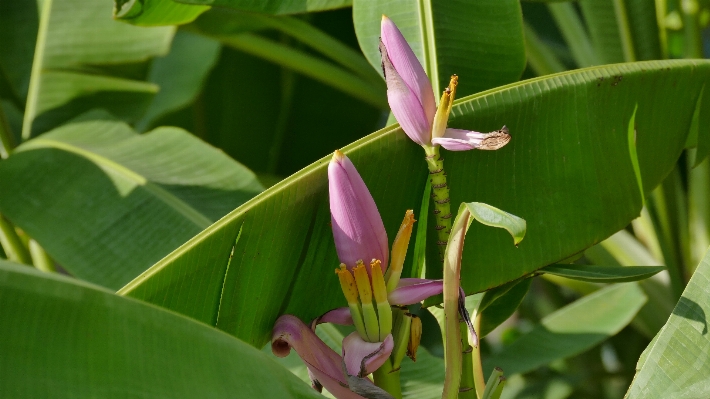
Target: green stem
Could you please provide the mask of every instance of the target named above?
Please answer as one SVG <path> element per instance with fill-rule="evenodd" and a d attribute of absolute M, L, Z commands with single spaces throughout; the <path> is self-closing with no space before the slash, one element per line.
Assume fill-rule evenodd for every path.
<path fill-rule="evenodd" d="M 435 228 L 437 232 L 437 246 L 441 262 L 444 262 L 444 256 L 448 239 L 451 232 L 452 215 L 450 205 L 449 189 L 447 185 L 447 181 L 443 163 L 444 159 L 440 155 L 438 145 L 431 147 L 424 147 L 426 155 L 426 160 L 429 171 L 432 190 L 432 199 L 434 202 L 434 214 L 436 222 Z"/>
<path fill-rule="evenodd" d="M 462 346 L 462 376 L 460 384 L 458 399 L 476 399 L 477 397 L 475 386 L 475 382 L 473 378 L 473 364 L 472 353 L 474 350 L 468 339 L 468 325 L 464 322 L 460 321 L 460 330 Z"/>
<path fill-rule="evenodd" d="M 446 372 L 442 395 L 442 399 L 457 399 L 461 380 L 462 365 L 461 332 L 459 326 L 459 316 L 458 312 L 459 304 L 460 275 L 461 259 L 466 231 L 471 222 L 471 215 L 467 208 L 462 204 L 459 211 L 459 215 L 454 224 L 446 249 L 443 273 L 444 286 L 443 291 L 444 313 L 445 359 Z"/>
<path fill-rule="evenodd" d="M 700 6 L 697 0 L 681 0 L 680 2 L 682 14 L 685 44 L 685 58 L 703 58 L 702 43 L 702 37 L 699 22 L 699 16 Z"/>
<path fill-rule="evenodd" d="M 480 344 L 476 347 L 474 347 L 471 353 L 473 373 L 472 372 L 477 395 L 479 399 L 483 397 L 483 395 L 485 388 L 485 380 L 483 372 L 480 350 Z M 480 331 L 481 318 L 479 313 L 474 315 L 474 330 L 478 332 Z M 483 338 L 479 336 L 479 340 Z"/>
<path fill-rule="evenodd" d="M 35 48 L 25 109 L 21 134 L 22 142 L 31 138 L 33 120 L 37 114 L 39 93 L 44 57 L 46 40 L 53 0 L 43 0 L 42 7 L 40 13 L 38 33 Z"/>
<path fill-rule="evenodd" d="M 632 62 L 636 61 L 636 56 L 633 41 L 625 4 L 623 0 L 613 0 L 613 4 L 618 27 L 619 27 L 619 34 L 621 41 L 625 62 Z"/>
<path fill-rule="evenodd" d="M 388 359 L 382 366 L 373 373 L 374 383 L 397 399 L 401 399 L 402 397 L 400 381 L 400 369 L 394 370 L 393 369 L 391 361 Z"/>
<path fill-rule="evenodd" d="M 496 367 L 492 372 L 486 384 L 486 386 L 480 399 L 491 399 L 492 396 L 497 389 L 501 381 L 501 377 L 503 377 L 503 372 L 500 368 Z"/>
<path fill-rule="evenodd" d="M 32 260 L 33 265 L 38 269 L 42 271 L 51 273 L 56 272 L 56 268 L 54 263 L 50 256 L 46 252 L 34 239 L 30 239 L 29 244 L 29 250 Z"/>
<path fill-rule="evenodd" d="M 14 228 L 15 227 L 0 214 L 0 246 L 1 244 L 8 259 L 15 262 L 29 265 L 32 264 L 29 252 L 22 242 Z"/>

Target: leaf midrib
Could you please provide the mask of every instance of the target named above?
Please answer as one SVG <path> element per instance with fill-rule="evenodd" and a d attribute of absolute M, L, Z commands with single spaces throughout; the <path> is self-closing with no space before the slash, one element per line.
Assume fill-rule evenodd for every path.
<path fill-rule="evenodd" d="M 139 186 L 190 221 L 198 227 L 203 230 L 213 224 L 212 220 L 173 194 L 134 171 L 108 158 L 67 143 L 55 140 L 43 138 L 36 138 L 21 147 L 19 151 L 43 148 L 55 148 L 76 154 L 89 160 L 99 166 L 107 168 L 135 183 Z"/>

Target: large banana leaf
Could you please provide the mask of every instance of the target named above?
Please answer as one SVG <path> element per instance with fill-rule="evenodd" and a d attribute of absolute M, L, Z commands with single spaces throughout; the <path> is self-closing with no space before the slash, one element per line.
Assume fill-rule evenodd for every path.
<path fill-rule="evenodd" d="M 502 151 L 447 153 L 445 160 L 453 204 L 474 200 L 484 202 L 524 218 L 529 223 L 526 239 L 515 249 L 507 232 L 474 225 L 469 231 L 463 257 L 462 284 L 468 294 L 494 287 L 571 256 L 615 233 L 640 213 L 641 196 L 629 150 L 628 124 L 636 106 L 636 145 L 644 189 L 651 190 L 670 171 L 683 148 L 701 87 L 710 77 L 710 61 L 657 61 L 584 69 L 516 83 L 459 100 L 454 107 L 450 126 L 491 132 L 506 123 L 514 139 Z M 281 182 L 233 212 L 171 254 L 121 290 L 123 294 L 140 298 L 213 324 L 259 347 L 264 343 L 276 318 L 283 313 L 293 313 L 307 320 L 344 303 L 333 269 L 338 263 L 329 224 L 326 172 L 328 156 Z M 395 124 L 343 148 L 359 170 L 374 197 L 391 241 L 406 209 L 419 210 L 427 174 L 421 149 L 407 138 Z M 218 274 L 227 267 L 228 241 L 239 235 L 223 286 Z M 191 278 L 196 275 L 213 276 L 207 285 L 207 276 L 198 283 Z M 221 257 L 213 254 L 217 245 L 225 252 Z M 213 256 L 215 263 L 193 261 Z"/>
<path fill-rule="evenodd" d="M 217 61 L 220 51 L 220 45 L 217 41 L 185 31 L 179 31 L 173 40 L 170 52 L 167 56 L 158 58 L 153 61 L 147 79 L 162 88 L 154 98 L 144 115 L 136 124 L 136 130 L 143 131 L 154 125 L 156 120 L 165 115 L 185 107 L 194 101 L 202 89 L 205 79 Z"/>
<path fill-rule="evenodd" d="M 89 398 L 106 397 L 137 398 L 320 398 L 313 389 L 259 351 L 234 338 L 212 328 L 156 307 L 118 296 L 101 288 L 54 274 L 46 274 L 27 267 L 0 261 L 0 304 L 3 319 L 0 325 L 0 351 L 3 355 L 0 364 L 0 396 L 16 398 Z"/>
<path fill-rule="evenodd" d="M 27 139 L 94 107 L 103 107 L 129 121 L 137 119 L 148 105 L 150 100 L 157 91 L 156 85 L 127 78 L 111 71 L 111 67 L 120 64 L 134 64 L 144 62 L 154 56 L 167 54 L 175 27 L 141 28 L 111 20 L 111 3 L 91 0 L 47 0 L 42 3 L 36 44 L 22 131 L 23 138 Z"/>
<path fill-rule="evenodd" d="M 710 365 L 708 361 L 710 353 L 710 337 L 708 333 L 707 315 L 710 311 L 710 287 L 708 283 L 710 276 L 710 250 L 697 268 L 667 322 L 646 349 L 639 360 L 636 375 L 625 398 L 702 398 L 710 396 Z"/>
<path fill-rule="evenodd" d="M 218 219 L 259 192 L 262 188 L 251 171 L 181 129 L 164 127 L 139 136 L 126 124 L 112 120 L 104 112 L 95 112 L 20 145 L 12 156 L 0 164 L 0 212 L 35 239 L 65 268 L 74 276 L 117 290 L 170 252 Z M 218 254 L 225 260 L 229 254 L 223 251 Z"/>
<path fill-rule="evenodd" d="M 397 24 L 431 79 L 436 97 L 447 85 L 452 74 L 460 75 L 458 90 L 460 97 L 518 80 L 525 67 L 525 52 L 523 38 L 522 16 L 519 0 L 481 0 L 473 2 L 464 0 L 436 1 L 430 0 L 354 0 L 353 5 L 353 20 L 361 49 L 374 68 L 381 72 L 379 48 L 380 23 L 383 13 Z"/>

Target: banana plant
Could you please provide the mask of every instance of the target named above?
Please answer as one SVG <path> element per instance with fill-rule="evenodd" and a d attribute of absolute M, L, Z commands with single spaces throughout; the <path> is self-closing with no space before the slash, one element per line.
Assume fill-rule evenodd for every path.
<path fill-rule="evenodd" d="M 471 322 L 482 343 L 461 368 L 474 370 L 471 387 L 459 397 L 499 397 L 534 388 L 536 381 L 573 391 L 561 364 L 572 364 L 599 345 L 621 354 L 615 334 L 635 334 L 633 342 L 644 344 L 663 328 L 640 362 L 629 396 L 658 392 L 664 385 L 645 384 L 649 375 L 660 374 L 657 358 L 686 356 L 667 337 L 689 314 L 699 314 L 696 284 L 683 288 L 707 245 L 707 156 L 710 151 L 710 62 L 701 60 L 656 60 L 678 54 L 697 57 L 703 6 L 658 10 L 654 1 L 520 3 L 517 0 L 466 2 L 287 0 L 261 3 L 241 0 L 115 1 L 113 22 L 109 7 L 84 0 L 0 4 L 0 243 L 6 258 L 118 290 L 119 297 L 102 288 L 20 266 L 2 265 L 0 300 L 7 311 L 0 334 L 8 355 L 6 387 L 19 397 L 45 396 L 52 385 L 64 387 L 66 397 L 125 391 L 116 386 L 156 396 L 317 397 L 319 395 L 248 346 L 263 348 L 284 313 L 306 322 L 348 304 L 332 271 L 341 262 L 329 212 L 327 162 L 319 146 L 356 125 L 355 137 L 343 140 L 336 147 L 356 165 L 382 216 L 382 227 L 392 239 L 399 230 L 402 210 L 413 209 L 418 218 L 399 274 L 404 278 L 444 278 L 437 233 L 448 215 L 429 197 L 442 183 L 428 180 L 438 166 L 426 164 L 401 110 L 386 124 L 387 86 L 379 75 L 385 50 L 384 78 L 405 77 L 389 37 L 379 40 L 382 13 L 399 26 L 432 86 L 425 115 L 442 92 L 441 120 L 426 118 L 425 129 L 459 134 L 435 138 L 422 144 L 479 148 L 486 136 L 474 131 L 497 132 L 506 145 L 493 152 L 446 152 L 446 174 L 437 177 L 453 188 L 448 199 L 453 203 L 488 203 L 527 220 L 526 240 L 511 246 L 508 233 L 471 225 L 460 258 L 461 287 L 468 298 L 457 305 L 472 315 Z M 282 158 L 308 153 L 306 166 L 266 190 L 251 170 L 179 128 L 160 126 L 230 112 L 210 106 L 214 96 L 239 102 L 239 109 L 257 104 L 269 112 L 274 140 L 264 172 L 275 172 Z M 445 377 L 443 369 L 457 362 L 430 355 L 425 347 L 417 363 L 402 363 L 403 397 L 436 397 L 471 383 Z M 291 123 L 309 108 L 331 106 L 318 96 L 331 88 L 368 109 L 377 124 L 333 122 L 321 111 L 312 131 Z M 491 348 L 497 333 L 491 333 L 511 315 L 537 312 L 534 325 L 509 346 Z M 353 21 L 350 47 L 309 22 L 351 11 Z M 232 88 L 215 78 L 246 70 L 250 61 L 263 66 L 264 78 L 254 79 L 254 90 L 231 93 Z M 533 5 L 548 10 L 568 47 L 550 45 L 551 39 L 526 13 Z M 431 313 L 445 325 L 446 316 L 438 307 L 441 297 L 424 302 L 429 310 L 419 310 L 425 332 L 422 337 L 439 334 L 432 329 Z M 103 374 L 100 364 L 116 364 L 116 353 L 126 353 L 151 371 L 133 374 L 134 366 L 115 366 Z M 260 157 L 258 135 L 231 139 L 248 156 Z M 41 336 L 36 320 L 72 317 L 50 336 Z M 50 345 L 33 345 L 29 355 L 13 349 L 27 346 L 29 336 L 66 348 L 47 355 Z M 298 101 L 299 84 L 319 84 L 311 101 Z M 207 354 L 221 363 L 184 378 Z M 368 383 L 346 365 L 347 384 Z M 290 333 L 314 334 L 308 325 L 288 325 Z M 246 69 L 226 69 L 228 57 L 253 57 L 232 64 Z M 450 289 L 443 299 L 450 311 L 458 292 Z M 537 78 L 519 81 L 526 62 Z M 667 266 L 670 278 L 656 277 L 637 283 Z M 77 339 L 95 331 L 102 344 Z M 61 365 L 83 372 L 65 379 Z M 676 300 L 681 300 L 665 328 L 665 308 L 669 314 Z M 310 381 L 303 365 L 288 368 Z M 148 349 L 125 342 L 162 343 Z M 195 129 L 195 135 L 208 139 L 212 133 Z M 94 353 L 91 358 L 69 357 L 77 353 Z M 671 22 L 679 16 L 684 34 Z M 548 302 L 540 291 L 559 296 Z M 21 42 L 7 37 L 26 32 Z M 453 323 L 443 332 L 454 338 Z"/>

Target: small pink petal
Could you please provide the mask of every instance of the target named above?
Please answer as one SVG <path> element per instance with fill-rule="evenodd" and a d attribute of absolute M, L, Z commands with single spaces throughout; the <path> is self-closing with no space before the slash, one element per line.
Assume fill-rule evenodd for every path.
<path fill-rule="evenodd" d="M 389 293 L 388 298 L 389 303 L 395 305 L 408 305 L 416 303 L 435 295 L 441 294 L 443 290 L 443 280 L 432 280 L 412 278 L 402 278 L 395 289 Z"/>
<path fill-rule="evenodd" d="M 445 132 L 444 137 L 432 139 L 432 144 L 436 145 L 440 145 L 446 149 L 452 151 L 464 151 L 473 149 L 490 150 L 496 150 L 504 146 L 509 142 L 511 137 L 508 128 L 504 126 L 503 128 L 497 131 L 486 133 L 457 129 L 447 128 Z"/>
<path fill-rule="evenodd" d="M 440 145 L 446 149 L 452 151 L 464 151 L 474 149 L 478 147 L 485 136 L 483 133 L 458 129 L 447 128 L 444 137 L 440 138 L 436 138 L 432 140 L 432 144 L 436 145 Z"/>
<path fill-rule="evenodd" d="M 295 349 L 298 354 L 310 371 L 311 378 L 316 380 L 338 399 L 363 399 L 360 395 L 355 394 L 348 388 L 347 379 L 342 370 L 342 358 L 315 335 L 313 331 L 299 319 L 291 315 L 282 315 L 275 323 L 272 336 L 272 352 L 279 357 L 286 357 L 290 352 L 291 348 Z"/>
<path fill-rule="evenodd" d="M 436 103 L 431 83 L 422 66 L 402 34 L 393 21 L 383 15 L 381 23 L 381 40 L 386 47 L 386 51 L 393 66 L 401 78 L 416 97 L 426 117 L 429 126 L 432 125 L 436 111 Z"/>
<path fill-rule="evenodd" d="M 318 324 L 325 323 L 331 323 L 341 325 L 352 325 L 353 321 L 352 316 L 348 307 L 344 307 L 340 308 L 337 308 L 327 312 L 314 320 L 310 327 L 315 328 Z"/>
<path fill-rule="evenodd" d="M 339 259 L 350 269 L 354 267 L 358 260 L 363 260 L 369 270 L 369 264 L 372 259 L 377 259 L 381 261 L 384 274 L 388 260 L 389 253 L 387 235 L 377 207 L 364 182 L 351 161 L 342 152 L 336 151 L 329 165 L 328 171 L 330 206 L 332 227 L 335 244 Z"/>
<path fill-rule="evenodd" d="M 342 346 L 343 355 L 349 375 L 355 375 L 363 377 L 377 370 L 389 357 L 393 349 L 393 338 L 390 333 L 383 342 L 367 342 L 362 339 L 357 332 L 353 332 L 343 339 Z M 363 360 L 367 357 L 365 364 L 365 373 L 361 375 L 361 368 Z"/>
<path fill-rule="evenodd" d="M 428 118 L 424 109 L 418 98 L 398 73 L 392 64 L 387 54 L 387 50 L 383 42 L 380 42 L 380 49 L 382 60 L 382 65 L 386 81 L 387 87 L 388 102 L 393 113 L 403 130 L 411 140 L 420 145 L 429 145 L 431 140 L 431 135 L 432 121 Z"/>

